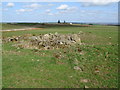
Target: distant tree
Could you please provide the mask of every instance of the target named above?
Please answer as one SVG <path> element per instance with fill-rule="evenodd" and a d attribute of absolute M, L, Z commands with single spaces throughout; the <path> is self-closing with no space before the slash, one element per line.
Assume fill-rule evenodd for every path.
<path fill-rule="evenodd" d="M 41 23 L 41 25 L 45 25 L 45 23 Z"/>
<path fill-rule="evenodd" d="M 91 22 L 89 25 L 93 25 Z"/>
<path fill-rule="evenodd" d="M 64 22 L 65 23 L 66 23 L 65 19 Z"/>
<path fill-rule="evenodd" d="M 58 20 L 58 23 L 60 23 L 60 20 Z"/>

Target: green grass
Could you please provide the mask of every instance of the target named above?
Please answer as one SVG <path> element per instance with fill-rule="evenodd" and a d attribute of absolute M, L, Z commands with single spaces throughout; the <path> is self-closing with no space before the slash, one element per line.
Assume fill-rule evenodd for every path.
<path fill-rule="evenodd" d="M 116 26 L 104 26 L 99 25 L 95 26 L 87 27 L 63 26 L 55 26 L 57 27 L 52 26 L 50 27 L 46 26 L 45 28 L 38 30 L 25 31 L 9 32 L 4 32 L 3 35 L 4 39 L 6 37 L 17 36 L 27 34 L 33 34 L 37 35 L 43 33 L 54 33 L 56 32 L 64 34 L 71 33 L 77 33 L 81 30 L 84 34 L 81 35 L 81 39 L 84 44 L 85 42 L 85 45 L 78 46 L 74 46 L 69 48 L 56 50 L 37 50 L 37 51 L 33 49 L 18 49 L 13 46 L 15 42 L 13 44 L 12 42 L 8 43 L 3 43 L 3 88 L 82 88 L 86 86 L 90 88 L 117 88 L 118 86 L 118 73 L 117 75 L 118 69 L 118 45 L 117 47 L 118 41 L 118 27 Z M 83 69 L 83 71 L 78 71 L 73 69 L 75 65 Z M 80 81 L 87 78 L 88 82 L 84 82 Z M 60 55 L 59 58 L 55 57 L 56 54 Z M 78 63 L 76 65 L 75 61 L 77 59 Z M 78 49 L 82 50 L 80 53 Z M 100 72 L 95 72 L 96 70 Z M 108 38 L 111 37 L 111 39 Z"/>
<path fill-rule="evenodd" d="M 0 24 L 0 28 L 2 28 L 2 30 L 15 29 L 27 28 L 27 26 L 16 25 L 8 24 Z"/>

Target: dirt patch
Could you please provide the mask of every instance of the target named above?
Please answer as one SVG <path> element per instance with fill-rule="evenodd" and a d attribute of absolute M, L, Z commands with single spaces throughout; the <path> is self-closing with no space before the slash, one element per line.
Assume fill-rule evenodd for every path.
<path fill-rule="evenodd" d="M 14 29 L 4 30 L 0 30 L 0 31 L 5 32 L 18 31 L 24 31 L 31 30 L 35 30 L 44 29 L 42 28 L 28 28 L 24 29 Z"/>

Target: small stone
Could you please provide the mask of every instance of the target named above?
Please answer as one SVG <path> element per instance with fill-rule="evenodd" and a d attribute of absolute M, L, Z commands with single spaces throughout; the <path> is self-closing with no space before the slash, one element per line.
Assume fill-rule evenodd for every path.
<path fill-rule="evenodd" d="M 74 64 L 78 65 L 79 63 L 79 62 L 75 57 Z"/>
<path fill-rule="evenodd" d="M 97 68 L 95 71 L 95 73 L 99 73 L 100 72 Z"/>
<path fill-rule="evenodd" d="M 47 46 L 43 48 L 46 50 L 50 49 L 50 46 Z"/>
<path fill-rule="evenodd" d="M 74 66 L 74 69 L 77 70 L 84 71 L 78 66 Z"/>
<path fill-rule="evenodd" d="M 38 59 L 37 61 L 39 61 Z"/>
<path fill-rule="evenodd" d="M 17 49 L 20 49 L 18 46 Z"/>
<path fill-rule="evenodd" d="M 90 81 L 87 79 L 82 79 L 80 80 L 82 83 L 86 83 Z"/>
<path fill-rule="evenodd" d="M 58 35 L 57 31 L 56 33 L 55 31 L 55 35 Z"/>
<path fill-rule="evenodd" d="M 83 34 L 83 32 L 81 31 L 79 31 L 79 34 Z"/>
<path fill-rule="evenodd" d="M 63 44 L 63 42 L 60 42 L 60 44 Z"/>
<path fill-rule="evenodd" d="M 69 76 L 71 78 L 74 76 Z"/>
<path fill-rule="evenodd" d="M 33 40 L 37 40 L 37 37 L 35 36 L 31 36 L 33 37 L 29 37 L 29 39 Z"/>
<path fill-rule="evenodd" d="M 85 88 L 89 88 L 89 87 L 85 85 Z"/>

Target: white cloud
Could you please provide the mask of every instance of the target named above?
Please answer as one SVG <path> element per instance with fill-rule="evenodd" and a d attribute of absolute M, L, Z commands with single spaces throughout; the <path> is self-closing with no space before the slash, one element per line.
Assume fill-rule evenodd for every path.
<path fill-rule="evenodd" d="M 68 9 L 68 5 L 64 4 L 62 5 L 61 5 L 55 9 L 64 10 Z"/>
<path fill-rule="evenodd" d="M 110 1 L 106 0 L 94 0 L 90 2 L 84 2 L 82 6 L 86 7 L 89 6 L 101 6 L 108 5 L 114 2 L 118 2 L 120 0 L 108 0 Z"/>
<path fill-rule="evenodd" d="M 76 11 L 78 8 L 74 6 L 69 6 L 65 4 L 63 4 L 56 8 L 56 9 L 60 11 L 58 11 L 59 15 L 61 12 L 62 14 L 65 13 L 71 13 L 72 11 L 72 13 Z"/>
<path fill-rule="evenodd" d="M 78 8 L 73 6 L 72 7 L 65 4 L 61 5 L 55 9 L 62 10 L 70 10 L 68 11 L 72 10 L 76 10 Z"/>
<path fill-rule="evenodd" d="M 51 11 L 52 10 L 48 9 L 47 8 L 46 13 L 50 13 Z"/>
<path fill-rule="evenodd" d="M 32 4 L 23 6 L 24 8 L 16 10 L 17 14 L 19 14 L 23 12 L 29 12 L 34 10 L 40 7 L 42 5 L 35 3 Z"/>
<path fill-rule="evenodd" d="M 48 13 L 48 15 L 55 15 L 52 13 Z"/>
<path fill-rule="evenodd" d="M 13 7 L 14 5 L 14 3 L 9 3 L 8 2 L 7 7 Z"/>
<path fill-rule="evenodd" d="M 46 12 L 45 13 L 48 15 L 55 15 L 50 11 L 52 10 L 48 9 L 44 11 Z"/>
<path fill-rule="evenodd" d="M 33 11 L 33 9 L 19 9 L 15 11 L 18 13 L 23 12 L 25 12 Z"/>
<path fill-rule="evenodd" d="M 34 3 L 30 5 L 27 5 L 24 7 L 36 9 L 40 7 L 41 7 L 41 5 L 36 3 Z"/>

